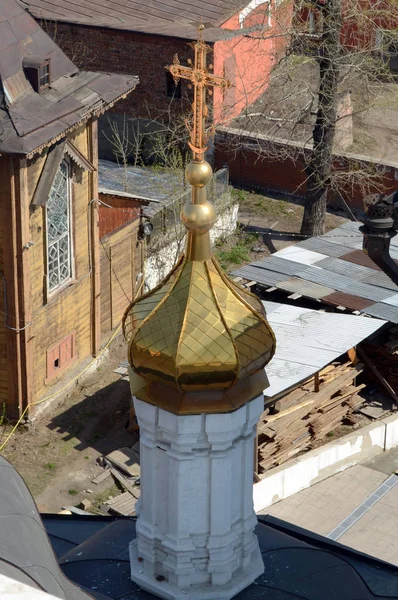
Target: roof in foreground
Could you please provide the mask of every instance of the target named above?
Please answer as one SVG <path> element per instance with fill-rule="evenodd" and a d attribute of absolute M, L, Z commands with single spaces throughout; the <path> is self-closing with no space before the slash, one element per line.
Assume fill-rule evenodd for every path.
<path fill-rule="evenodd" d="M 363 236 L 359 229 L 362 223 L 348 222 L 322 236 L 310 238 L 288 247 L 260 261 L 253 262 L 236 270 L 233 274 L 249 280 L 253 280 L 266 288 L 274 287 L 287 292 L 320 301 L 331 306 L 342 306 L 347 309 L 398 324 L 398 288 L 362 250 Z M 391 243 L 390 254 L 394 260 L 398 261 L 398 238 L 392 238 Z"/>
<path fill-rule="evenodd" d="M 99 114 L 135 88 L 138 82 L 138 77 L 103 73 L 82 72 L 71 62 L 56 44 L 16 0 L 1 0 L 0 7 L 0 152 L 28 155 L 35 150 L 65 135 L 66 131 L 83 122 L 93 114 Z M 50 86 L 38 93 L 33 88 L 26 75 L 22 62 L 28 57 L 41 61 L 50 60 Z"/>
<path fill-rule="evenodd" d="M 268 600 L 371 600 L 376 598 L 383 600 L 397 598 L 398 580 L 398 568 L 350 549 L 344 546 L 275 518 L 268 516 L 260 518 L 256 531 L 265 565 L 265 573 L 251 585 L 236 596 L 236 600 L 253 600 L 257 598 Z M 113 519 L 54 515 L 42 517 L 64 574 L 98 600 L 157 600 L 156 596 L 142 590 L 130 580 L 129 543 L 135 536 L 135 519 Z"/>
<path fill-rule="evenodd" d="M 265 397 L 270 398 L 275 396 L 310 377 L 353 347 L 379 330 L 387 321 L 352 315 L 330 313 L 307 309 L 300 307 L 265 301 L 263 303 L 266 310 L 268 320 L 275 334 L 277 340 L 276 353 L 267 366 L 266 371 L 270 385 L 264 392 Z"/>
<path fill-rule="evenodd" d="M 247 0 L 242 1 L 232 0 L 205 0 L 200 3 L 193 2 L 188 4 L 182 0 L 174 0 L 162 3 L 148 2 L 144 0 L 120 0 L 116 3 L 104 2 L 100 0 L 77 3 L 72 0 L 20 0 L 22 5 L 26 7 L 37 19 L 60 21 L 85 25 L 132 31 L 191 39 L 197 39 L 197 25 L 202 20 L 205 26 L 204 38 L 208 41 L 215 41 L 224 33 L 218 27 L 242 7 L 247 5 Z"/>

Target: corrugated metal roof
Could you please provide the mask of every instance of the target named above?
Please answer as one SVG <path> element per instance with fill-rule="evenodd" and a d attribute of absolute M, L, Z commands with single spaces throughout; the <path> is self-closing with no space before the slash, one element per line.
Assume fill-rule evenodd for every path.
<path fill-rule="evenodd" d="M 364 279 L 363 278 L 363 282 L 366 283 L 398 292 L 398 286 L 392 282 L 390 278 L 386 274 L 381 271 L 377 273 L 374 269 L 373 273 Z"/>
<path fill-rule="evenodd" d="M 359 297 L 354 295 L 341 292 L 336 292 L 322 298 L 322 301 L 335 306 L 343 306 L 349 309 L 354 310 L 361 310 L 373 305 L 373 301 Z"/>
<path fill-rule="evenodd" d="M 325 269 L 334 273 L 343 275 L 348 277 L 352 277 L 359 281 L 363 282 L 365 278 L 372 275 L 372 269 L 346 261 L 331 257 L 329 257 L 316 264 L 316 266 Z"/>
<path fill-rule="evenodd" d="M 273 255 L 263 260 L 252 263 L 251 262 L 251 266 L 267 270 L 274 271 L 278 273 L 282 273 L 286 275 L 295 275 L 299 267 L 298 266 L 297 262 L 291 261 L 280 257 L 279 256 Z"/>
<path fill-rule="evenodd" d="M 383 300 L 383 303 L 388 304 L 394 306 L 398 306 L 398 294 L 395 294 Z"/>
<path fill-rule="evenodd" d="M 347 261 L 355 264 L 365 266 L 374 270 L 381 270 L 369 257 L 368 255 L 363 252 L 363 250 L 356 250 L 345 254 L 341 256 L 341 260 Z"/>
<path fill-rule="evenodd" d="M 271 285 L 292 293 L 297 293 L 309 298 L 313 298 L 335 306 L 341 305 L 352 310 L 359 310 L 364 313 L 396 323 L 398 322 L 398 301 L 395 307 L 394 292 L 398 294 L 398 288 L 369 258 L 362 250 L 356 249 L 347 252 L 348 248 L 358 245 L 357 239 L 364 240 L 359 230 L 361 224 L 357 222 L 348 222 L 325 235 L 303 241 L 258 262 L 260 266 L 254 271 L 246 271 L 247 275 L 240 269 L 234 273 L 262 283 L 260 275 L 265 285 Z M 393 249 L 398 257 L 398 244 Z M 315 258 L 327 255 L 318 262 Z M 246 265 L 244 269 L 252 269 L 252 265 Z M 266 273 L 272 281 L 268 284 Z M 279 275 L 281 280 L 275 279 Z M 292 276 L 287 278 L 288 273 Z"/>
<path fill-rule="evenodd" d="M 242 277 L 247 279 L 256 281 L 261 284 L 267 286 L 273 286 L 284 280 L 286 277 L 285 275 L 270 271 L 262 269 L 251 267 L 251 265 L 247 265 L 233 272 L 234 276 Z"/>
<path fill-rule="evenodd" d="M 377 319 L 384 319 L 394 323 L 398 324 L 398 308 L 394 306 L 380 302 L 374 304 L 367 308 L 360 312 L 379 318 Z"/>
<path fill-rule="evenodd" d="M 276 284 L 278 288 L 288 291 L 292 293 L 297 293 L 310 298 L 320 299 L 326 295 L 328 295 L 334 292 L 333 289 L 294 277 Z"/>
<path fill-rule="evenodd" d="M 328 233 L 323 236 L 323 239 L 332 243 L 344 246 L 347 248 L 360 249 L 362 248 L 363 240 L 363 236 L 359 233 L 355 234 L 347 233 L 342 232 L 341 234 L 333 233 L 334 229 L 333 231 Z"/>
<path fill-rule="evenodd" d="M 327 270 L 314 267 L 307 267 L 307 268 L 297 273 L 297 277 L 308 280 L 321 285 L 328 285 L 332 287 L 337 291 L 345 292 L 371 300 L 376 302 L 381 301 L 391 295 L 388 290 L 367 284 L 361 282 L 347 276 L 341 275 Z"/>
<path fill-rule="evenodd" d="M 284 305 L 267 301 L 263 303 L 268 315 L 268 320 L 274 331 L 277 339 L 276 353 L 265 369 L 270 383 L 264 393 L 267 398 L 277 395 L 316 373 L 334 360 L 381 328 L 386 322 L 364 317 L 314 311 L 296 306 Z"/>
<path fill-rule="evenodd" d="M 335 257 L 337 258 L 347 254 L 347 247 L 342 245 L 336 244 L 329 241 L 325 241 L 322 237 L 317 237 L 315 238 L 311 238 L 298 243 L 296 246 L 318 252 L 327 256 Z"/>
<path fill-rule="evenodd" d="M 278 251 L 278 256 L 291 261 L 297 262 L 301 264 L 305 264 L 309 266 L 318 263 L 324 259 L 328 259 L 328 255 L 323 254 L 310 250 L 303 248 L 298 245 L 292 245 Z"/>

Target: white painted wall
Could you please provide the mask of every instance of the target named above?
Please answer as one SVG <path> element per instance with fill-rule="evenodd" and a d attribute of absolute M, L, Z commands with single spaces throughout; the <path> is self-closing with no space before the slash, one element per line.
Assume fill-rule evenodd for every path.
<path fill-rule="evenodd" d="M 389 450 L 397 446 L 398 446 L 398 415 L 393 415 L 382 420 L 384 421 L 386 427 L 385 438 L 385 450 Z"/>
<path fill-rule="evenodd" d="M 185 238 L 179 242 L 175 239 L 166 244 L 157 252 L 148 257 L 145 262 L 145 278 L 144 291 L 148 292 L 159 284 L 170 271 L 175 264 L 185 246 Z M 237 223 L 239 204 L 234 204 L 229 206 L 218 216 L 217 220 L 210 233 L 212 243 L 221 238 L 226 237 L 235 231 Z"/>
<path fill-rule="evenodd" d="M 307 453 L 267 472 L 258 483 L 253 485 L 253 492 L 254 510 L 258 512 L 273 504 L 290 496 L 322 480 L 398 445 L 398 416 L 394 415 L 384 421 L 375 422 L 355 432 Z"/>

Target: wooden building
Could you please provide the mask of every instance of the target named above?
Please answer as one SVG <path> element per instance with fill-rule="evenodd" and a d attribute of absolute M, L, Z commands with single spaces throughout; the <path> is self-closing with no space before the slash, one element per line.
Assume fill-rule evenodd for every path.
<path fill-rule="evenodd" d="M 134 89 L 138 81 L 136 77 L 81 71 L 75 66 L 16 0 L 2 0 L 0 7 L 0 309 L 0 403 L 13 418 L 50 394 L 70 378 L 71 369 L 101 349 L 101 314 L 97 155 L 97 118 Z"/>

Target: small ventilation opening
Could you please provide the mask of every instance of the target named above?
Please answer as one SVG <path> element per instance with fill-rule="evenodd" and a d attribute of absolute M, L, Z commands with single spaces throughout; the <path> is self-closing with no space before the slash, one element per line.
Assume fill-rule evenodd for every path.
<path fill-rule="evenodd" d="M 59 358 L 57 358 L 54 362 L 54 368 L 59 368 Z"/>

